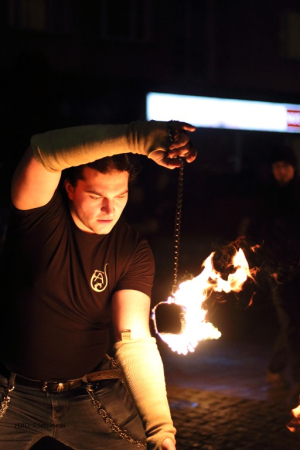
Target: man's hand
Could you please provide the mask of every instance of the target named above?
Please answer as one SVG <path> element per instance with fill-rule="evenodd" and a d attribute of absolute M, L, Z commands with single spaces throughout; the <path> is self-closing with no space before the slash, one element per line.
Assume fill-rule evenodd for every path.
<path fill-rule="evenodd" d="M 162 166 L 172 169 L 179 167 L 181 163 L 179 158 L 184 158 L 189 163 L 193 162 L 196 158 L 197 154 L 197 151 L 192 145 L 187 131 L 192 132 L 196 130 L 195 127 L 187 123 L 174 121 L 170 125 L 173 129 L 174 139 L 170 142 L 169 151 L 167 152 L 160 150 L 153 151 L 149 156 L 153 161 Z"/>
<path fill-rule="evenodd" d="M 166 438 L 162 443 L 162 447 L 161 445 L 162 450 L 176 450 L 176 448 L 175 444 L 170 438 Z"/>

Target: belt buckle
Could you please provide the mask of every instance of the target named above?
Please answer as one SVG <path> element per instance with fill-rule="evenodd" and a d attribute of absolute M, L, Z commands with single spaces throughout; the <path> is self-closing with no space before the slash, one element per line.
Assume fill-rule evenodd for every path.
<path fill-rule="evenodd" d="M 64 391 L 65 385 L 64 387 L 64 383 L 58 383 L 57 385 L 56 392 L 60 392 Z"/>
<path fill-rule="evenodd" d="M 55 382 L 48 384 L 48 383 L 46 380 L 44 383 L 43 381 L 42 391 L 45 392 L 63 392 L 65 389 L 65 384 L 60 382 Z"/>

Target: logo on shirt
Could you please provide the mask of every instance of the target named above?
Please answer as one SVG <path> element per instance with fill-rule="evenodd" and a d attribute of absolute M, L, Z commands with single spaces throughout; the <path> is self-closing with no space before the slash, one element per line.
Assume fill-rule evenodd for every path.
<path fill-rule="evenodd" d="M 93 290 L 97 292 L 101 292 L 105 290 L 108 284 L 108 279 L 106 271 L 107 264 L 105 264 L 104 270 L 105 271 L 95 270 L 91 278 L 90 283 L 91 286 Z"/>

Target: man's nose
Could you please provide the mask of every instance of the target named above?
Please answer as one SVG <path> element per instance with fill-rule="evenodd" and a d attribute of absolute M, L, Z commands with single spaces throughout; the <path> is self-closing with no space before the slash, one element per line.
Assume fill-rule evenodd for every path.
<path fill-rule="evenodd" d="M 101 210 L 102 211 L 106 213 L 108 215 L 113 215 L 114 211 L 114 201 L 107 198 L 104 198 L 102 203 Z"/>

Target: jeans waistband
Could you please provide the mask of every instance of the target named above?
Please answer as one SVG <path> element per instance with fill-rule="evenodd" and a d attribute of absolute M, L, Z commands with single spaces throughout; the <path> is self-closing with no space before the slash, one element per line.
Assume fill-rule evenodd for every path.
<path fill-rule="evenodd" d="M 16 373 L 15 380 L 15 384 L 21 384 L 19 385 L 35 388 L 41 390 L 45 392 L 59 392 L 68 391 L 79 387 L 83 385 L 83 381 L 82 378 L 79 378 L 71 380 L 53 381 L 54 380 L 49 381 L 45 380 L 37 380 L 26 377 Z M 12 372 L 2 363 L 0 361 L 0 372 L 4 377 L 9 379 Z"/>
<path fill-rule="evenodd" d="M 122 374 L 120 369 L 114 368 L 115 369 L 110 369 L 89 373 L 80 378 L 73 379 L 69 380 L 62 380 L 58 381 L 50 380 L 51 381 L 43 380 L 35 380 L 15 373 L 15 383 L 24 386 L 35 388 L 44 391 L 42 392 L 57 393 L 64 392 L 84 386 L 90 383 L 96 383 L 100 381 L 122 378 Z M 10 379 L 11 372 L 1 361 L 0 363 L 0 373 L 6 378 Z"/>

